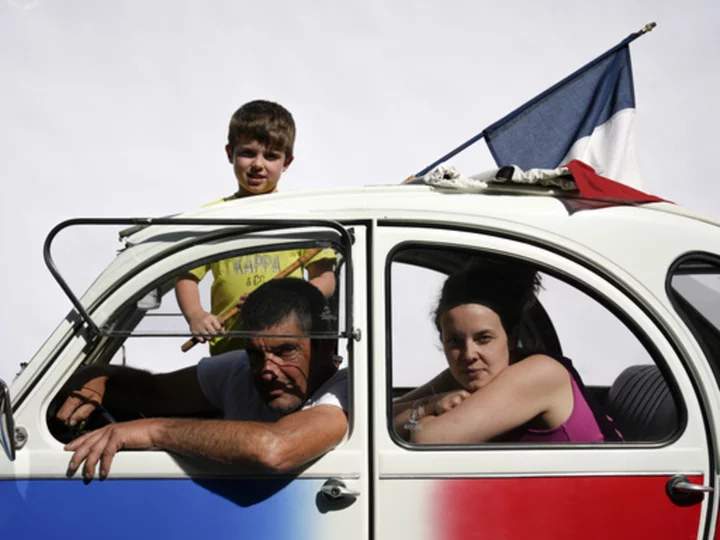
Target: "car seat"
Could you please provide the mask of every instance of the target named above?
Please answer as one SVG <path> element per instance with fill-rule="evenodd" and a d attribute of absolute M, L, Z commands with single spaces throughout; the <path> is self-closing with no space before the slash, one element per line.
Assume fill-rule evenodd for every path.
<path fill-rule="evenodd" d="M 659 369 L 654 365 L 635 365 L 627 368 L 619 375 L 610 388 L 608 395 L 607 410 L 615 422 L 618 429 L 626 441 L 657 441 L 669 438 L 678 427 L 678 414 L 674 399 L 668 385 Z"/>

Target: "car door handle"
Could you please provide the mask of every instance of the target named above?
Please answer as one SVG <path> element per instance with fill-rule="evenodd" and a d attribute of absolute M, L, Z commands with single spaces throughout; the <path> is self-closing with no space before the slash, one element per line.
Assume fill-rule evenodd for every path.
<path fill-rule="evenodd" d="M 328 500 L 337 500 L 343 498 L 357 498 L 360 494 L 358 491 L 352 490 L 346 487 L 345 483 L 341 479 L 331 478 L 326 481 L 321 488 L 321 492 Z"/>
<path fill-rule="evenodd" d="M 714 487 L 690 483 L 685 475 L 679 474 L 672 477 L 667 484 L 667 490 L 670 496 L 674 499 L 681 499 L 689 495 L 709 493 L 714 492 Z"/>

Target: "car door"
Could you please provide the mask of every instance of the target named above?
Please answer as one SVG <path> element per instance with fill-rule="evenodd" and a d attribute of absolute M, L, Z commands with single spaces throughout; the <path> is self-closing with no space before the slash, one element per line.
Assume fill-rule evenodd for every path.
<path fill-rule="evenodd" d="M 709 532 L 712 498 L 701 493 L 688 496 L 671 486 L 712 489 L 715 479 L 708 405 L 697 397 L 706 391 L 693 376 L 676 336 L 683 335 L 675 317 L 658 304 L 651 307 L 632 290 L 643 286 L 617 269 L 613 279 L 599 256 L 579 246 L 568 247 L 566 256 L 558 246 L 568 246 L 567 239 L 553 239 L 554 248 L 504 235 L 485 234 L 405 223 L 381 223 L 373 239 L 374 301 L 384 303 L 385 310 L 376 310 L 373 322 L 374 394 L 373 437 L 375 452 L 373 480 L 375 531 L 378 537 L 423 539 L 482 538 L 674 538 L 704 538 Z M 570 355 L 590 391 L 619 416 L 614 420 L 629 433 L 624 442 L 528 444 L 490 443 L 470 445 L 421 446 L 402 440 L 391 427 L 392 403 L 399 393 L 429 380 L 446 365 L 430 318 L 445 276 L 441 269 L 490 256 L 539 269 L 544 275 L 546 289 L 538 295 L 559 336 L 563 355 Z M 657 404 L 649 406 L 653 411 L 639 421 L 628 408 L 643 388 L 635 389 L 637 372 L 648 373 L 671 420 L 656 420 Z M 408 250 L 426 249 L 425 266 L 409 264 Z M 637 398 L 645 406 L 649 397 Z"/>
<path fill-rule="evenodd" d="M 352 303 L 351 290 L 364 287 L 365 230 L 361 227 L 353 227 L 354 249 L 333 229 L 293 227 L 286 221 L 275 228 L 265 226 L 225 232 L 204 236 L 176 228 L 171 233 L 162 231 L 125 250 L 82 302 L 103 335 L 93 337 L 76 312 L 72 312 L 49 343 L 58 343 L 46 357 L 34 359 L 32 365 L 37 375 L 12 387 L 14 425 L 25 435 L 14 461 L 0 455 L 0 530 L 5 538 L 338 538 L 364 539 L 368 538 L 369 510 L 367 463 L 366 381 L 363 370 L 355 367 L 366 365 L 366 341 L 357 338 L 366 320 L 364 294 Z M 158 450 L 119 452 L 114 459 L 110 476 L 106 480 L 84 483 L 80 476 L 66 476 L 70 454 L 63 449 L 62 435 L 51 428 L 53 398 L 78 365 L 90 362 L 111 362 L 163 371 L 193 364 L 198 358 L 184 357 L 179 348 L 189 333 L 173 299 L 174 278 L 202 263 L 238 256 L 320 246 L 337 250 L 340 309 L 338 353 L 349 373 L 350 431 L 345 442 L 295 474 L 268 475 L 233 466 L 192 459 Z M 160 298 L 161 306 L 153 306 L 152 297 Z"/>
<path fill-rule="evenodd" d="M 708 375 L 707 380 L 715 379 L 716 388 L 720 388 L 720 253 L 718 253 L 716 238 L 708 235 L 707 244 L 702 250 L 684 252 L 673 264 L 668 273 L 668 294 L 673 306 L 695 338 L 712 372 L 712 377 Z M 715 498 L 715 514 L 714 526 L 717 539 L 717 498 Z M 720 394 L 716 391 L 709 394 L 717 399 Z"/>

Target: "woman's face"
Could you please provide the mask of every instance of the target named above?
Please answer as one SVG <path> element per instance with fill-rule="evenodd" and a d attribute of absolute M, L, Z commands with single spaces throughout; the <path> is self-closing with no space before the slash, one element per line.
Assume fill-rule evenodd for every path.
<path fill-rule="evenodd" d="M 477 304 L 465 304 L 452 308 L 440 317 L 441 335 L 444 350 L 452 375 L 468 391 L 473 392 L 487 385 L 499 373 L 509 365 L 509 356 L 508 339 L 497 313 L 485 306 Z"/>

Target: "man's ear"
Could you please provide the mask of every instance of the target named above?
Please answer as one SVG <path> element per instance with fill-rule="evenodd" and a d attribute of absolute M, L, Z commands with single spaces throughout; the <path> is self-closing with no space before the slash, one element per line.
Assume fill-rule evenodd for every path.
<path fill-rule="evenodd" d="M 225 150 L 228 160 L 232 165 L 233 161 L 233 150 L 229 144 L 225 146 Z"/>
<path fill-rule="evenodd" d="M 333 339 L 319 339 L 315 340 L 314 339 L 315 345 L 313 352 L 317 357 L 317 360 L 323 361 L 323 365 L 327 360 L 328 364 L 334 356 L 334 353 L 337 340 Z"/>
<path fill-rule="evenodd" d="M 294 160 L 294 156 L 290 156 L 290 157 L 285 159 L 285 162 L 283 167 L 283 171 L 284 173 L 293 161 Z"/>

